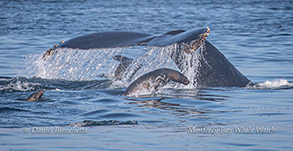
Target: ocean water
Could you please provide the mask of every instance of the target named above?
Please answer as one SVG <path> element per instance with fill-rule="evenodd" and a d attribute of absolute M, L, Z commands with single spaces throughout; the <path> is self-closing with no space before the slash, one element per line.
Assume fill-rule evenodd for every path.
<path fill-rule="evenodd" d="M 254 151 L 293 150 L 292 140 L 293 116 L 293 34 L 293 2 L 289 0 L 259 0 L 237 1 L 228 0 L 186 1 L 96 1 L 92 0 L 76 1 L 56 1 L 52 0 L 34 1 L 11 1 L 1 0 L 0 5 L 0 142 L 0 150 L 145 150 L 249 150 Z M 172 48 L 140 47 L 83 50 L 73 49 L 63 49 L 55 56 L 46 60 L 42 60 L 43 53 L 55 44 L 78 36 L 101 31 L 129 31 L 153 34 L 161 34 L 174 30 L 189 30 L 208 26 L 211 30 L 208 40 L 218 48 L 237 69 L 257 85 L 242 88 L 234 87 L 200 88 L 178 85 L 172 83 L 155 93 L 140 92 L 136 97 L 122 96 L 131 81 L 127 81 L 127 75 L 121 81 L 113 80 L 113 73 L 118 64 L 112 59 L 113 55 L 120 53 L 137 59 L 144 65 L 139 75 L 163 67 L 176 69 L 175 65 L 165 54 Z M 39 90 L 46 90 L 40 102 L 25 102 L 26 97 Z"/>

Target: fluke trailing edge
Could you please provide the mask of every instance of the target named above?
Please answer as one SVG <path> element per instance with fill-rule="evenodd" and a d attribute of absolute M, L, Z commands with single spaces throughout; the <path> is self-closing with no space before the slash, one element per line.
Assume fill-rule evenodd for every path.
<path fill-rule="evenodd" d="M 103 32 L 95 33 L 77 37 L 69 40 L 65 42 L 63 41 L 58 44 L 59 45 L 55 44 L 54 47 L 46 51 L 43 56 L 44 58 L 51 55 L 55 54 L 56 48 L 72 48 L 83 49 L 106 48 L 126 47 L 131 46 L 158 46 L 162 47 L 170 45 L 176 43 L 183 44 L 184 51 L 191 52 L 195 51 L 206 39 L 211 29 L 207 28 L 202 28 L 188 31 L 180 30 L 171 31 L 161 35 L 153 35 L 134 32 Z"/>

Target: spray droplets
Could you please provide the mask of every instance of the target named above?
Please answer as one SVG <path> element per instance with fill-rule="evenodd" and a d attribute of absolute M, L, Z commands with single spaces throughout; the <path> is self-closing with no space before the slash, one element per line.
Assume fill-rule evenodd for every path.
<path fill-rule="evenodd" d="M 42 55 L 31 55 L 26 58 L 26 68 L 20 73 L 30 77 L 38 77 L 48 79 L 81 80 L 96 80 L 100 78 L 104 78 L 113 79 L 113 81 L 118 81 L 115 78 L 114 73 L 120 62 L 114 60 L 112 56 L 119 55 L 125 56 L 134 59 L 122 76 L 120 81 L 121 87 L 126 87 L 133 81 L 144 74 L 159 68 L 168 68 L 180 71 L 190 80 L 191 84 L 184 86 L 176 84 L 176 87 L 193 88 L 196 86 L 196 81 L 197 69 L 199 65 L 199 58 L 201 57 L 200 53 L 204 47 L 202 46 L 192 53 L 185 53 L 181 59 L 180 70 L 177 66 L 171 56 L 174 51 L 180 51 L 177 43 L 166 47 L 136 47 L 105 49 L 92 49 L 86 50 L 63 48 L 59 48 L 57 53 L 45 59 L 42 58 Z"/>

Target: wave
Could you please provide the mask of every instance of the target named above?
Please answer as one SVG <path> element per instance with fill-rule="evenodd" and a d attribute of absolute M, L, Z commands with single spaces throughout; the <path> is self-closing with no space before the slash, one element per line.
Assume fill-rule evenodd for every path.
<path fill-rule="evenodd" d="M 13 112 L 30 112 L 32 111 L 17 108 L 7 107 L 1 107 L 0 109 L 0 113 L 1 113 L 4 114 L 2 113 Z"/>
<path fill-rule="evenodd" d="M 10 91 L 8 92 L 15 91 L 31 91 L 36 89 L 41 86 L 41 84 L 37 82 L 35 82 L 27 81 L 26 78 L 16 77 L 14 78 L 1 78 L 0 89 L 0 91 Z"/>
<path fill-rule="evenodd" d="M 12 78 L 8 77 L 1 77 L 0 80 L 0 92 L 12 92 L 19 91 L 24 92 L 28 91 L 45 90 L 78 90 L 99 89 L 105 89 L 109 88 L 112 82 L 109 80 L 92 80 L 74 81 L 68 80 L 50 79 L 36 78 L 16 77 Z"/>
<path fill-rule="evenodd" d="M 69 126 L 76 127 L 81 127 L 96 126 L 100 126 L 115 125 L 136 125 L 138 124 L 137 121 L 131 120 L 133 121 L 123 121 L 111 120 L 105 121 L 107 120 L 101 121 L 96 121 L 88 120 L 84 120 L 86 121 L 74 123 L 69 125 Z"/>

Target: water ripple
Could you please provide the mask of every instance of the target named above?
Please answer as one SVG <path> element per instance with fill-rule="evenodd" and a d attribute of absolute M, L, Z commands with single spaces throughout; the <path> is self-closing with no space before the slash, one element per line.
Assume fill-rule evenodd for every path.
<path fill-rule="evenodd" d="M 95 126 L 100 126 L 115 125 L 136 125 L 137 123 L 137 121 L 119 121 L 115 120 L 103 121 L 91 121 L 87 120 L 85 121 L 72 124 L 68 125 L 74 127 L 80 127 Z"/>

